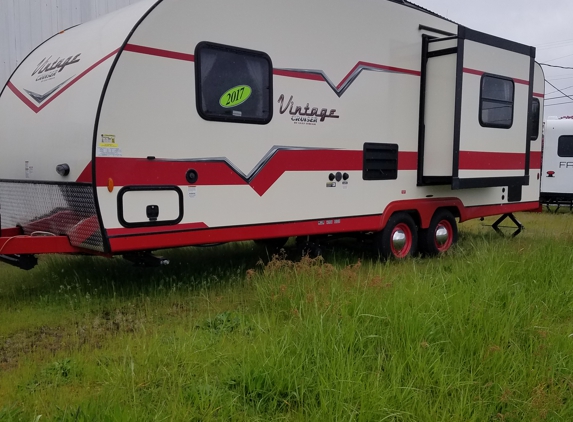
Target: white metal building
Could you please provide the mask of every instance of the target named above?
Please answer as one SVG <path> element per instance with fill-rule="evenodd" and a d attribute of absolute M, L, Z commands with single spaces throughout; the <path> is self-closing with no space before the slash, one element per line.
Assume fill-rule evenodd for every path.
<path fill-rule="evenodd" d="M 135 3 L 140 0 L 0 0 L 0 86 L 3 86 L 18 64 L 38 45 L 56 33 L 70 27 L 96 18 L 125 6 Z"/>

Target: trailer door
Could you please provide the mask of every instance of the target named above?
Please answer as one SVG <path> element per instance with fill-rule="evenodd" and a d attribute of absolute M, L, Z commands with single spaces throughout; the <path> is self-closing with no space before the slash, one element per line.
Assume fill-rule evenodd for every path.
<path fill-rule="evenodd" d="M 533 87 L 535 49 L 530 47 L 468 29 L 460 26 L 457 37 L 429 40 L 425 48 L 423 60 L 422 90 L 421 113 L 420 156 L 419 161 L 418 184 L 450 184 L 455 189 L 508 186 L 521 190 L 521 186 L 529 184 L 530 129 L 529 124 Z"/>

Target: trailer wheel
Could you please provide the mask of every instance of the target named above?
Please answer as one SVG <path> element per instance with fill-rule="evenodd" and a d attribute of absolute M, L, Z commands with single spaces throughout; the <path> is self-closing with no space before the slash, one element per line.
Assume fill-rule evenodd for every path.
<path fill-rule="evenodd" d="M 417 249 L 417 231 L 415 223 L 412 217 L 408 214 L 404 212 L 398 212 L 390 217 L 384 229 L 376 234 L 375 243 L 381 257 L 386 258 L 402 259 L 415 254 Z"/>
<path fill-rule="evenodd" d="M 270 252 L 274 252 L 280 250 L 286 244 L 290 237 L 282 237 L 278 238 L 260 239 L 254 240 L 254 243 L 259 246 L 266 248 Z"/>
<path fill-rule="evenodd" d="M 298 236 L 296 239 L 296 246 L 300 257 L 308 257 L 312 259 L 322 256 L 323 251 L 319 239 L 307 236 Z"/>
<path fill-rule="evenodd" d="M 437 255 L 445 252 L 451 248 L 458 240 L 458 232 L 456 220 L 451 212 L 442 208 L 436 212 L 432 218 L 430 225 L 427 229 L 420 230 L 419 237 L 419 248 L 421 252 L 427 255 Z"/>

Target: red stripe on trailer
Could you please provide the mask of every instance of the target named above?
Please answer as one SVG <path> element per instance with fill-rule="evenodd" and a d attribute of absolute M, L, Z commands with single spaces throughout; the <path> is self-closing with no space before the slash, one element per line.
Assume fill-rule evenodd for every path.
<path fill-rule="evenodd" d="M 194 230 L 205 229 L 209 228 L 206 224 L 201 222 L 195 223 L 184 223 L 172 226 L 147 227 L 133 228 L 116 228 L 108 229 L 107 232 L 108 236 L 113 237 L 134 235 L 151 233 L 168 232 L 181 231 Z"/>
<path fill-rule="evenodd" d="M 194 62 L 194 55 L 190 54 L 173 51 L 154 48 L 139 45 L 131 44 L 127 44 L 124 49 L 125 51 L 161 57 L 179 60 L 188 61 Z"/>
<path fill-rule="evenodd" d="M 474 69 L 464 67 L 463 70 L 464 73 L 480 76 L 484 75 L 486 72 Z M 526 80 L 515 78 L 513 78 L 509 77 L 516 83 L 525 85 L 529 85 L 531 83 L 527 80 Z"/>
<path fill-rule="evenodd" d="M 539 201 L 529 202 L 466 207 L 459 198 L 451 197 L 449 198 L 436 198 L 416 199 L 392 202 L 387 206 L 382 215 L 380 228 L 384 227 L 391 215 L 399 211 L 409 211 L 416 212 L 420 215 L 421 228 L 425 229 L 429 227 L 431 219 L 438 208 L 458 209 L 460 216 L 460 222 L 466 221 L 471 219 L 515 212 L 537 210 L 539 206 Z"/>
<path fill-rule="evenodd" d="M 487 152 L 469 151 L 460 151 L 459 156 L 459 170 L 518 170 L 525 169 L 525 163 L 526 153 Z"/>
<path fill-rule="evenodd" d="M 303 72 L 291 70 L 279 69 L 274 69 L 273 72 L 274 75 L 294 78 L 311 80 L 320 81 L 324 82 L 325 81 L 324 77 L 320 74 Z"/>
<path fill-rule="evenodd" d="M 516 83 L 525 85 L 529 86 L 528 85 L 531 83 L 527 80 L 520 79 L 514 78 L 513 77 L 513 81 Z"/>
<path fill-rule="evenodd" d="M 466 221 L 472 219 L 490 216 L 500 215 L 517 212 L 534 211 L 538 211 L 540 204 L 538 200 L 533 202 L 528 202 L 508 204 L 468 207 L 464 208 L 460 219 L 460 222 Z"/>
<path fill-rule="evenodd" d="M 96 158 L 97 174 L 97 187 L 103 187 L 108 185 L 108 180 L 112 178 L 116 186 L 141 185 L 188 185 L 186 178 L 186 172 L 190 169 L 194 169 L 199 175 L 196 185 L 216 186 L 221 185 L 250 185 L 261 197 L 286 172 L 317 171 L 363 171 L 363 151 L 343 150 L 292 150 L 278 150 L 251 179 L 244 179 L 228 162 L 220 160 L 205 161 L 201 160 L 165 160 L 159 159 L 151 160 L 139 158 L 101 157 Z M 398 170 L 417 170 L 417 152 L 400 152 L 398 160 Z"/>
<path fill-rule="evenodd" d="M 542 155 L 541 151 L 531 151 L 530 154 L 530 169 L 532 169 L 536 170 L 541 169 Z"/>
<path fill-rule="evenodd" d="M 249 184 L 261 197 L 285 172 L 316 171 L 355 171 L 362 170 L 363 164 L 363 155 L 362 151 L 329 150 L 279 150 L 271 159 L 259 172 Z"/>
<path fill-rule="evenodd" d="M 127 44 L 124 49 L 126 51 L 154 56 L 187 61 L 194 61 L 194 55 L 173 51 L 154 48 L 132 44 Z M 336 89 L 340 89 L 353 75 L 359 67 L 364 66 L 375 69 L 418 76 L 422 75 L 420 71 L 360 61 L 353 68 L 338 85 Z M 273 69 L 273 74 L 279 76 L 319 81 L 325 82 L 325 78 L 322 74 L 314 71 L 298 71 L 294 69 Z"/>
<path fill-rule="evenodd" d="M 343 79 L 337 86 L 337 89 L 341 89 L 344 84 L 354 75 L 358 68 L 363 66 L 368 67 L 374 69 L 392 72 L 407 74 L 417 76 L 422 76 L 420 71 L 402 68 L 395 67 L 386 65 L 382 65 L 373 63 L 360 61 L 355 65 L 352 69 Z"/>
<path fill-rule="evenodd" d="M 22 93 L 15 87 L 11 81 L 7 82 L 7 86 L 19 99 L 36 113 L 40 112 L 40 108 L 38 107 L 34 104 Z"/>
<path fill-rule="evenodd" d="M 308 221 L 220 228 L 214 228 L 201 230 L 166 233 L 158 233 L 134 236 L 112 237 L 109 240 L 113 254 L 137 249 L 149 249 L 149 250 L 205 244 L 238 241 L 249 239 L 257 239 L 273 237 L 281 237 L 303 235 L 313 235 L 360 231 L 372 231 L 380 227 L 380 215 L 368 216 L 333 219 L 314 220 Z"/>
<path fill-rule="evenodd" d="M 89 253 L 93 254 L 93 251 L 88 251 L 72 246 L 69 241 L 68 237 L 64 236 L 29 236 L 22 235 L 11 237 L 0 237 L 0 255 L 40 254 L 59 253 Z"/>
<path fill-rule="evenodd" d="M 23 233 L 22 229 L 19 227 L 12 227 L 14 228 L 10 228 L 0 229 L 0 237 L 12 237 L 22 235 Z"/>
<path fill-rule="evenodd" d="M 192 160 L 188 161 L 152 160 L 132 158 L 116 158 L 98 157 L 96 161 L 96 171 L 97 187 L 107 186 L 109 178 L 113 179 L 115 186 L 138 185 L 188 185 L 186 178 L 186 172 L 190 169 L 196 170 L 199 176 L 196 185 L 243 185 L 248 184 L 227 163 L 220 161 L 205 162 Z"/>
<path fill-rule="evenodd" d="M 418 166 L 418 153 L 414 151 L 412 152 L 406 151 L 402 151 L 404 152 L 399 152 L 398 163 L 398 170 L 417 170 Z"/>
<path fill-rule="evenodd" d="M 473 75 L 482 76 L 485 72 L 473 69 L 467 68 L 464 67 L 463 70 L 464 73 L 473 74 Z"/>
<path fill-rule="evenodd" d="M 459 198 L 453 198 L 432 198 L 405 200 L 392 202 L 386 206 L 381 217 L 379 228 L 376 230 L 379 230 L 386 225 L 389 219 L 395 212 L 402 211 L 413 211 L 418 213 L 420 217 L 421 228 L 425 228 L 429 227 L 430 221 L 435 212 L 439 208 L 454 208 L 461 210 L 465 207 Z"/>
<path fill-rule="evenodd" d="M 36 113 L 38 113 L 53 101 L 90 72 L 104 62 L 117 53 L 119 49 L 115 50 L 98 61 L 81 73 L 58 91 L 42 104 L 39 106 L 35 105 L 29 98 L 20 91 L 18 89 L 12 82 L 8 82 L 7 86 L 17 97 L 33 111 Z"/>
<path fill-rule="evenodd" d="M 383 214 L 377 215 L 327 219 L 232 227 L 215 228 L 165 233 L 150 233 L 131 236 L 118 236 L 108 238 L 113 254 L 139 249 L 151 250 L 214 243 L 240 241 L 244 240 L 294 236 L 377 231 L 381 229 L 393 213 L 399 211 L 419 211 L 422 223 L 420 227 L 427 228 L 434 213 L 439 208 L 447 207 L 459 209 L 460 215 L 460 222 L 476 218 L 515 212 L 537 210 L 540 202 L 534 202 L 468 207 L 464 207 L 459 198 L 439 198 L 431 199 L 398 201 L 388 205 Z"/>
<path fill-rule="evenodd" d="M 460 151 L 460 159 L 459 168 L 462 170 L 520 170 L 525 168 L 525 154 L 519 153 L 487 152 L 465 151 Z M 541 169 L 541 151 L 530 151 L 530 169 Z"/>
<path fill-rule="evenodd" d="M 92 181 L 92 163 L 91 160 L 81 173 L 79 177 L 76 180 L 76 182 L 83 183 L 91 183 Z"/>

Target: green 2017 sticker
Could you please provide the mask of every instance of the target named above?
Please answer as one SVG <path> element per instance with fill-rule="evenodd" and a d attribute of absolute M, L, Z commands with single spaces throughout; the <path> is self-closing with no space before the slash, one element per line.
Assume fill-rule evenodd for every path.
<path fill-rule="evenodd" d="M 219 102 L 222 107 L 227 108 L 235 107 L 245 102 L 251 95 L 252 91 L 251 87 L 244 85 L 240 85 L 230 89 L 224 93 L 221 97 Z"/>

